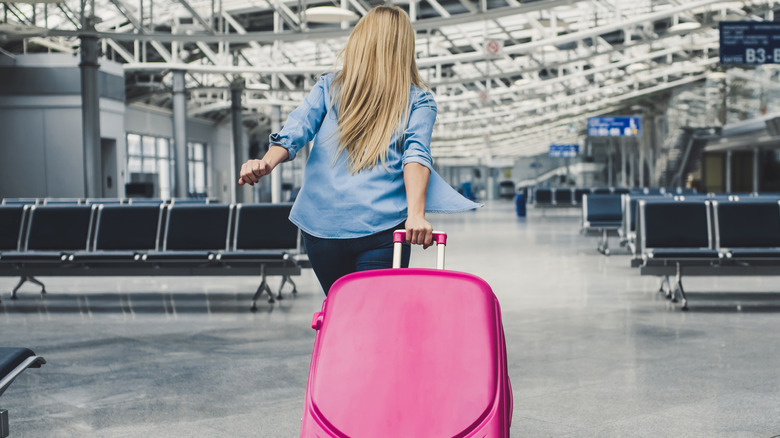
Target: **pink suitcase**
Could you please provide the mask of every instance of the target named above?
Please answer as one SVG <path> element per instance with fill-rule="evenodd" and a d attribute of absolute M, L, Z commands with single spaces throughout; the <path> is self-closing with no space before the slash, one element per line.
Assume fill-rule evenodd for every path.
<path fill-rule="evenodd" d="M 467 437 L 508 437 L 512 412 L 512 391 L 507 372 L 506 348 L 499 304 L 489 285 L 477 276 L 453 271 L 409 268 L 366 271 L 347 275 L 333 285 L 320 311 L 314 314 L 312 326 L 317 331 L 309 375 L 300 437 L 404 438 Z M 446 233 L 435 233 L 439 253 L 438 266 L 443 269 Z M 394 266 L 400 266 L 400 246 L 406 232 L 396 231 L 394 238 L 396 248 Z"/>

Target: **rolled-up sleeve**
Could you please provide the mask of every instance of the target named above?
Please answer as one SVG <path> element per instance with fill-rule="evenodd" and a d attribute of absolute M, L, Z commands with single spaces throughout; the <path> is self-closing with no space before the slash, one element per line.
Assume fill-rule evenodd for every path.
<path fill-rule="evenodd" d="M 403 164 L 405 165 L 412 162 L 421 164 L 433 171 L 433 166 L 430 146 L 433 128 L 437 113 L 437 107 L 432 95 L 430 92 L 420 92 L 417 93 L 416 98 L 412 106 L 408 124 L 404 135 L 403 154 Z"/>
<path fill-rule="evenodd" d="M 314 138 L 327 111 L 328 105 L 326 98 L 329 81 L 329 76 L 322 76 L 305 99 L 303 103 L 290 113 L 283 127 L 279 132 L 270 134 L 269 139 L 269 144 L 283 146 L 288 152 L 288 161 L 293 159 L 299 150 Z"/>

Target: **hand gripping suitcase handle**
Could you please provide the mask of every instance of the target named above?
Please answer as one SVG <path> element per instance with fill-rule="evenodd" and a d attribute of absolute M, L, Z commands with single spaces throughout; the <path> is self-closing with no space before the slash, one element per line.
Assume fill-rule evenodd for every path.
<path fill-rule="evenodd" d="M 445 232 L 433 231 L 433 240 L 437 246 L 437 269 L 444 269 L 445 255 L 445 249 L 447 241 L 447 235 Z M 401 254 L 402 244 L 406 238 L 406 230 L 395 230 L 393 233 L 393 237 L 394 247 L 392 268 L 400 268 L 401 264 Z"/>

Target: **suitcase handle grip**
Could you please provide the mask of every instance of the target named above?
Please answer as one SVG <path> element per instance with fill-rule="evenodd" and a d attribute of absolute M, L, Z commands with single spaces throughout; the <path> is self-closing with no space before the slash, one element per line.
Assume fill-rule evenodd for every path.
<path fill-rule="evenodd" d="M 434 242 L 438 245 L 447 245 L 447 236 L 446 232 L 437 231 L 433 231 L 433 236 Z M 405 241 L 406 237 L 406 230 L 395 230 L 393 233 L 393 243 L 401 243 Z"/>
<path fill-rule="evenodd" d="M 445 249 L 447 242 L 447 235 L 445 232 L 437 231 L 433 231 L 433 240 L 437 246 L 437 269 L 444 269 L 445 255 Z M 394 247 L 392 268 L 401 268 L 401 254 L 402 244 L 406 239 L 406 230 L 395 230 L 393 233 L 393 239 Z"/>

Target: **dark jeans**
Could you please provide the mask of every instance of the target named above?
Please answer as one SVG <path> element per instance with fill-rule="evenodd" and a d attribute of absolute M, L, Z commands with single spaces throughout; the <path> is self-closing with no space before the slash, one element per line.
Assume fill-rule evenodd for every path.
<path fill-rule="evenodd" d="M 392 234 L 395 229 L 403 229 L 403 224 L 388 230 L 364 237 L 348 239 L 334 239 L 318 238 L 302 232 L 305 247 L 312 267 L 326 295 L 335 281 L 345 275 L 353 272 L 388 268 L 392 268 L 393 245 Z M 409 244 L 404 243 L 402 249 L 402 258 L 401 265 L 405 268 L 409 266 L 411 248 Z"/>

